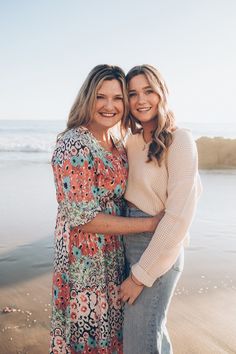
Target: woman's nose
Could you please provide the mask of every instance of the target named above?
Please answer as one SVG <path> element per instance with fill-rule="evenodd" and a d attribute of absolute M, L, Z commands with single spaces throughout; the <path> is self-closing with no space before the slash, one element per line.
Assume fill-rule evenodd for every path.
<path fill-rule="evenodd" d="M 138 96 L 138 103 L 141 104 L 146 102 L 145 95 L 142 93 L 141 92 Z"/>
<path fill-rule="evenodd" d="M 113 101 L 108 99 L 107 101 L 106 99 L 105 105 L 104 105 L 107 110 L 112 110 L 114 107 Z"/>

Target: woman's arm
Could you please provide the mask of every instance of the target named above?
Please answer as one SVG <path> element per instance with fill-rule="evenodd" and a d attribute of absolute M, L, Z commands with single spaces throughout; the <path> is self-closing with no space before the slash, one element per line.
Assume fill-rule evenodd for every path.
<path fill-rule="evenodd" d="M 183 241 L 192 222 L 201 188 L 198 172 L 198 160 L 196 146 L 191 134 L 185 130 L 180 130 L 174 140 L 169 149 L 168 158 L 168 179 L 167 192 L 168 196 L 165 207 L 165 214 L 158 226 L 148 246 L 141 257 L 139 262 L 132 266 L 132 272 L 135 277 L 146 286 L 152 286 L 155 280 L 169 270 L 173 264 L 173 255 L 177 257 Z"/>
<path fill-rule="evenodd" d="M 82 230 L 93 233 L 99 233 L 110 234 L 108 233 L 117 234 L 124 234 L 126 235 L 131 233 L 150 232 L 154 232 L 158 224 L 163 216 L 163 212 L 160 212 L 157 216 L 148 218 L 141 218 L 123 217 L 110 215 L 102 213 L 98 213 L 91 221 L 86 224 L 79 226 Z"/>

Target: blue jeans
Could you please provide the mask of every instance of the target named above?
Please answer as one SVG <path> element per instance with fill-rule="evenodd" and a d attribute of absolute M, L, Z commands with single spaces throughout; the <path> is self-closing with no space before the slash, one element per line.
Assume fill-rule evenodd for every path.
<path fill-rule="evenodd" d="M 171 344 L 166 325 L 168 308 L 174 291 L 183 269 L 184 259 L 184 252 L 182 251 L 176 262 L 169 271 L 156 280 L 152 287 L 144 287 L 142 292 L 133 305 L 125 304 L 123 334 L 124 354 L 169 354 L 173 353 Z M 143 233 L 139 234 L 126 235 L 124 238 L 126 257 L 128 269 L 134 264 L 138 262 L 142 254 L 148 245 L 152 237 L 152 233 Z M 129 208 L 127 211 L 127 216 L 132 217 L 146 217 L 151 216 L 135 208 Z"/>

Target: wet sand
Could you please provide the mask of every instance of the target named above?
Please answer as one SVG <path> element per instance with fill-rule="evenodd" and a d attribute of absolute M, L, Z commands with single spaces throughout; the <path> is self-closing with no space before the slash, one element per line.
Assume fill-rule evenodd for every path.
<path fill-rule="evenodd" d="M 0 185 L 1 201 L 0 210 L 1 220 L 0 245 L 0 354 L 44 354 L 48 352 L 48 338 L 50 318 L 50 313 L 53 242 L 53 231 L 55 222 L 56 206 L 52 173 L 49 165 L 45 164 L 4 162 L 0 167 Z M 5 314 L 1 311 L 7 307 L 12 311 Z"/>
<path fill-rule="evenodd" d="M 50 316 L 51 284 L 53 231 L 55 222 L 56 206 L 53 182 L 50 166 L 45 164 L 18 164 L 17 168 L 11 163 L 4 163 L 0 168 L 1 182 L 0 186 L 1 200 L 0 213 L 1 217 L 0 250 L 0 354 L 46 354 L 48 350 Z M 236 171 L 214 171 L 201 173 L 204 190 L 195 220 L 191 230 L 191 245 L 186 251 L 185 270 L 176 290 L 169 312 L 168 324 L 173 344 L 175 354 L 207 354 L 236 353 L 236 340 L 235 336 L 236 324 L 236 256 L 236 214 L 235 210 L 236 200 Z M 8 307 L 11 312 L 1 312 Z"/>
<path fill-rule="evenodd" d="M 49 325 L 51 308 L 50 299 L 50 288 L 51 276 L 47 274 L 48 275 L 43 275 L 29 281 L 22 281 L 15 286 L 7 287 L 1 290 L 0 309 L 6 308 L 6 304 L 13 312 L 0 314 L 1 331 L 0 334 L 0 354 L 7 354 L 19 353 L 30 354 L 43 354 L 48 353 L 49 333 Z"/>

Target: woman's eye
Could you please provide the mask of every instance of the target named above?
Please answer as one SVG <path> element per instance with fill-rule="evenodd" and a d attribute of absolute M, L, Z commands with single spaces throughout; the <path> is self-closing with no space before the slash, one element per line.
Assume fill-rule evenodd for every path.
<path fill-rule="evenodd" d="M 115 100 L 123 100 L 123 97 L 119 96 L 115 97 Z"/>
<path fill-rule="evenodd" d="M 152 91 L 154 90 L 149 89 L 148 91 L 147 89 L 145 93 L 148 95 L 154 92 Z"/>
<path fill-rule="evenodd" d="M 132 97 L 136 96 L 136 93 L 134 92 L 132 92 L 127 95 L 130 97 Z"/>
<path fill-rule="evenodd" d="M 96 99 L 103 99 L 103 96 L 99 95 L 97 95 Z"/>

